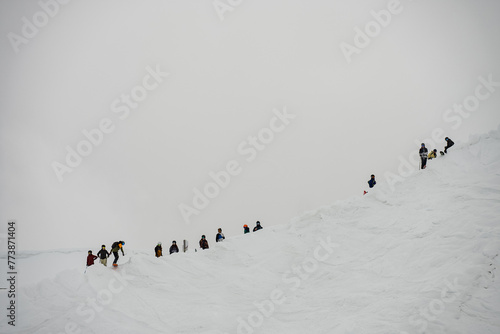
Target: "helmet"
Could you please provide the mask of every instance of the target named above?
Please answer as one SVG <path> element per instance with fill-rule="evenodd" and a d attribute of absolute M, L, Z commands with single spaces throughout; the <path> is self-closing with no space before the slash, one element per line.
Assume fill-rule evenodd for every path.
<path fill-rule="evenodd" d="M 100 246 L 103 248 L 105 248 L 105 245 Z"/>
<path fill-rule="evenodd" d="M 437 149 L 434 149 L 433 152 L 437 152 Z"/>
<path fill-rule="evenodd" d="M 248 225 L 246 224 L 244 225 L 242 226 L 244 227 L 248 227 Z"/>
<path fill-rule="evenodd" d="M 92 250 L 89 250 L 88 253 L 91 254 L 92 252 Z"/>
<path fill-rule="evenodd" d="M 202 235 L 203 240 L 205 237 L 205 235 Z"/>
<path fill-rule="evenodd" d="M 422 142 L 421 146 L 425 146 L 424 142 L 423 144 Z"/>
<path fill-rule="evenodd" d="M 257 221 L 256 224 L 259 225 L 260 225 L 260 221 Z"/>
<path fill-rule="evenodd" d="M 175 239 L 174 241 L 172 241 L 173 244 L 177 244 L 176 243 Z"/>

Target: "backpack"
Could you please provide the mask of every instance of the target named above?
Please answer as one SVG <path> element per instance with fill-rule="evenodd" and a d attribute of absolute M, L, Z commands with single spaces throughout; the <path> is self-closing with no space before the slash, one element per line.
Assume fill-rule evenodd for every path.
<path fill-rule="evenodd" d="M 117 248 L 119 243 L 120 242 L 114 242 L 111 247 L 111 249 Z"/>

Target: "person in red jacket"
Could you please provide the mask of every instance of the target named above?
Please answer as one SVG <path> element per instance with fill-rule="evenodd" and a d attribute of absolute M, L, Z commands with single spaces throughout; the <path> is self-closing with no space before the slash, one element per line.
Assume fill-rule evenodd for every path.
<path fill-rule="evenodd" d="M 94 264 L 94 260 L 98 258 L 97 256 L 93 255 L 91 250 L 88 251 L 87 262 L 87 267 L 92 265 Z"/>

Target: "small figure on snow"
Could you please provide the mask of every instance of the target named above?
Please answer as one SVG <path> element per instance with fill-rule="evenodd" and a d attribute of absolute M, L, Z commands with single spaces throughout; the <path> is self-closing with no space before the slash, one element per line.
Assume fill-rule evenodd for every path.
<path fill-rule="evenodd" d="M 257 220 L 256 225 L 253 229 L 253 232 L 255 232 L 264 228 L 262 227 L 260 221 L 258 221 Z"/>
<path fill-rule="evenodd" d="M 370 188 L 372 188 L 376 185 L 375 174 L 374 176 L 372 173 L 371 178 L 368 182 Z"/>
<path fill-rule="evenodd" d="M 200 242 L 199 240 L 200 248 L 203 249 L 207 249 L 209 248 L 208 241 L 206 239 L 205 235 L 202 235 Z"/>
<path fill-rule="evenodd" d="M 103 244 L 101 249 L 97 254 L 97 255 L 100 259 L 100 263 L 104 265 L 105 266 L 107 266 L 107 258 L 108 258 L 110 254 L 105 248 L 105 244 L 104 246 Z"/>
<path fill-rule="evenodd" d="M 94 264 L 94 260 L 98 258 L 97 256 L 93 255 L 91 250 L 88 251 L 87 262 L 87 267 L 92 265 Z"/>
<path fill-rule="evenodd" d="M 123 257 L 125 254 L 124 255 L 123 245 L 126 243 L 123 241 L 117 241 L 112 244 L 112 247 L 111 252 L 113 253 L 114 257 L 113 266 L 118 266 L 117 262 L 119 257 L 119 253 L 118 255 L 119 250 L 121 250 Z"/>
<path fill-rule="evenodd" d="M 174 241 L 176 240 L 172 241 L 172 245 L 170 247 L 169 252 L 170 254 L 174 253 L 178 253 L 179 251 L 179 249 L 177 245 L 176 246 L 176 241 Z"/>
<path fill-rule="evenodd" d="M 428 159 L 431 160 L 435 158 L 437 158 L 437 149 L 435 149 L 431 151 L 428 155 Z"/>
<path fill-rule="evenodd" d="M 162 256 L 162 246 L 161 242 L 158 242 L 158 243 L 154 250 L 155 250 L 155 256 L 158 257 Z"/>
<path fill-rule="evenodd" d="M 425 169 L 426 168 L 426 164 L 427 160 L 428 149 L 426 148 L 424 142 L 423 144 L 422 142 L 421 147 L 419 151 L 419 154 L 421 158 L 421 169 Z"/>
<path fill-rule="evenodd" d="M 224 234 L 222 233 L 222 229 L 220 228 L 219 227 L 218 232 L 216 236 L 216 242 L 220 242 L 224 240 L 225 238 Z"/>
<path fill-rule="evenodd" d="M 245 225 L 243 225 L 244 230 L 244 234 L 246 234 L 250 232 L 250 229 L 246 223 Z"/>
<path fill-rule="evenodd" d="M 454 144 L 454 143 L 449 137 L 445 137 L 445 140 L 447 144 L 445 148 L 444 149 L 444 153 L 447 153 L 447 149 L 451 148 Z"/>

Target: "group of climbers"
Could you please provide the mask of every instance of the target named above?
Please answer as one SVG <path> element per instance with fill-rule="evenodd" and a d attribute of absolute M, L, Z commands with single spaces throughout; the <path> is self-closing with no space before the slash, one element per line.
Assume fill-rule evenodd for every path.
<path fill-rule="evenodd" d="M 157 245 L 154 250 L 155 254 L 156 257 L 160 257 L 163 256 L 162 251 L 162 243 L 158 241 Z M 169 254 L 178 253 L 179 251 L 179 249 L 177 245 L 175 240 L 173 240 L 171 245 L 169 249 Z"/>
<path fill-rule="evenodd" d="M 209 245 L 205 235 L 202 235 L 202 236 L 199 242 L 200 248 L 204 250 L 205 249 L 209 249 Z M 220 242 L 224 240 L 225 238 L 221 228 L 218 228 L 218 233 L 217 233 L 215 238 L 216 242 Z M 255 226 L 253 230 L 255 232 L 263 228 L 261 225 L 260 221 L 257 221 Z M 243 226 L 244 230 L 244 234 L 251 232 L 247 224 L 246 224 L 244 225 Z"/>
<path fill-rule="evenodd" d="M 95 260 L 98 258 L 100 259 L 100 263 L 107 267 L 107 259 L 112 253 L 114 256 L 113 266 L 117 266 L 119 255 L 118 253 L 121 249 L 122 255 L 125 255 L 123 248 L 123 245 L 125 245 L 125 241 L 117 241 L 112 244 L 111 248 L 111 252 L 108 252 L 105 245 L 102 245 L 100 250 L 97 255 L 93 255 L 92 250 L 88 250 L 87 263 L 87 267 L 93 265 Z"/>

